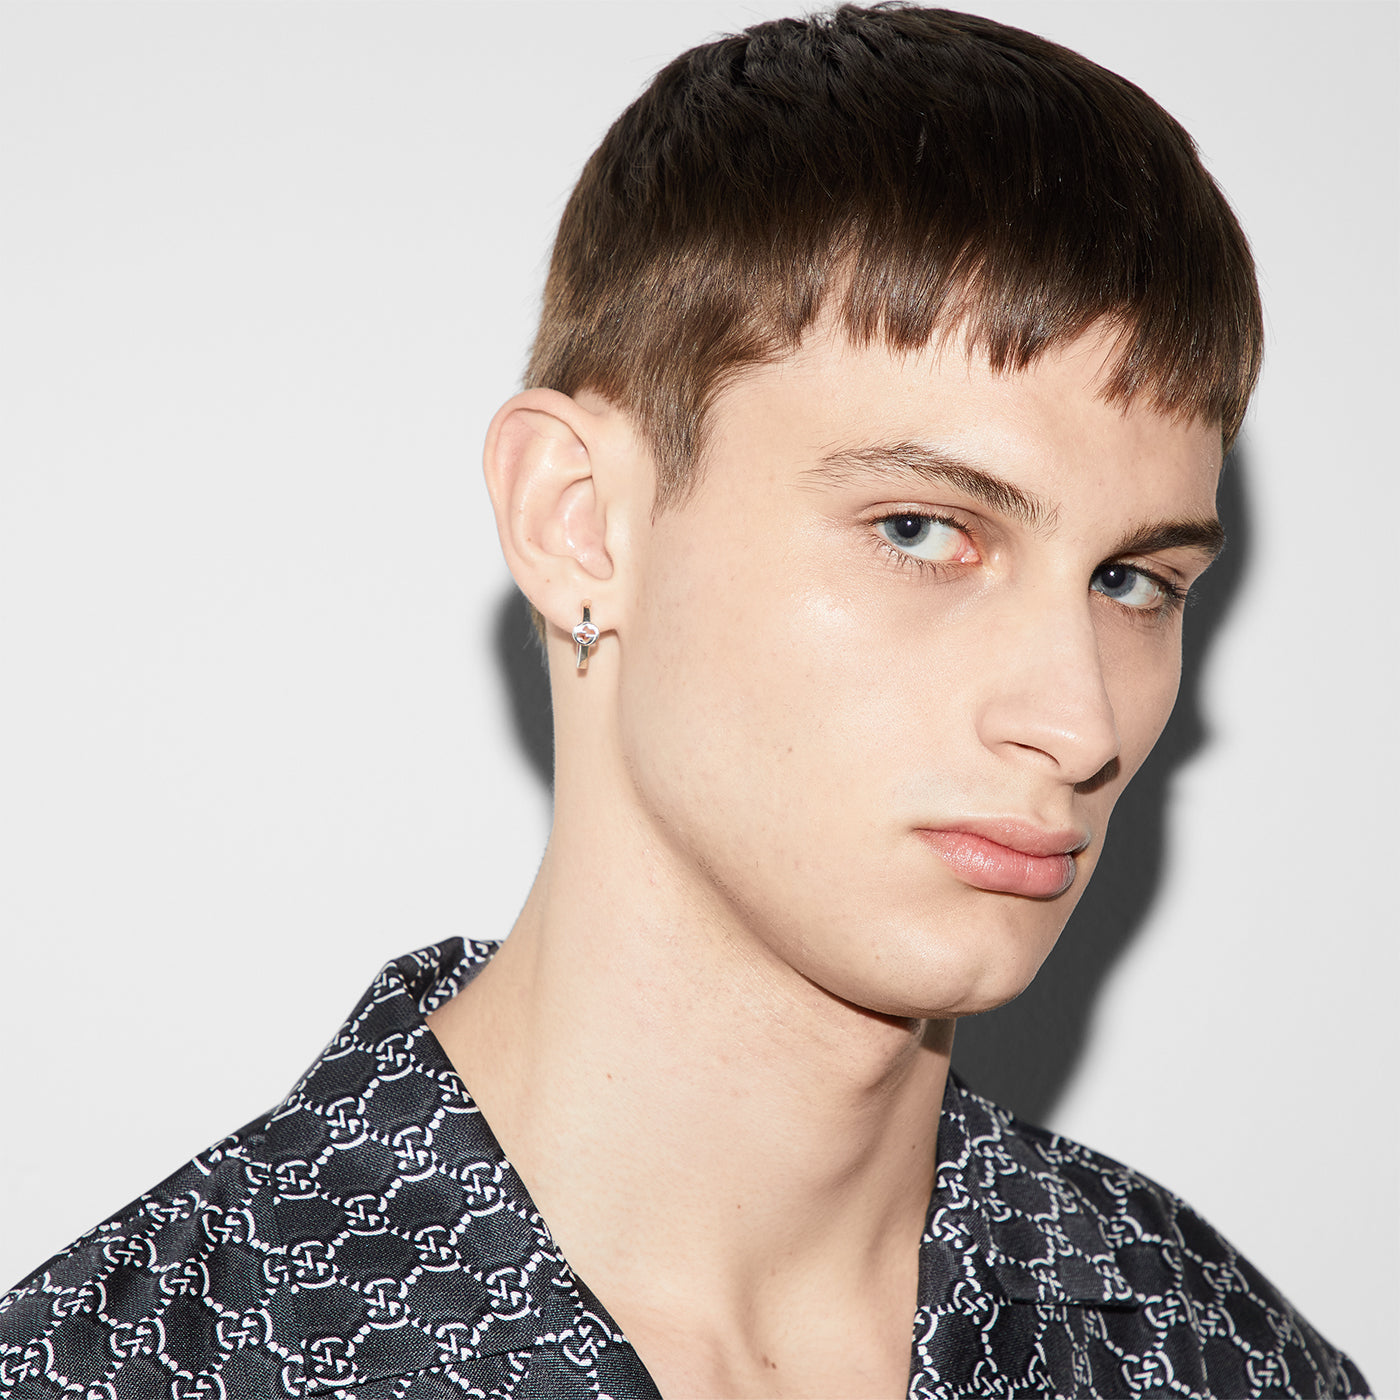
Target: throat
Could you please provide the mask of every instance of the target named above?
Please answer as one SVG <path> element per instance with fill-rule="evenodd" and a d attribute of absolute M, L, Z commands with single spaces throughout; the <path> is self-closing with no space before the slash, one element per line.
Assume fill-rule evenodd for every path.
<path fill-rule="evenodd" d="M 612 1315 L 665 1396 L 898 1396 L 906 1393 L 917 1294 L 919 1248 L 933 1182 L 938 1119 L 951 1047 L 951 1026 L 906 1025 L 846 1008 L 850 1040 L 844 1068 L 832 1025 L 795 1048 L 796 1027 L 777 1011 L 718 1023 L 713 1005 L 664 1005 L 657 996 L 601 994 L 586 975 L 557 979 L 549 954 L 514 933 L 477 980 L 429 1021 L 575 1272 Z"/>

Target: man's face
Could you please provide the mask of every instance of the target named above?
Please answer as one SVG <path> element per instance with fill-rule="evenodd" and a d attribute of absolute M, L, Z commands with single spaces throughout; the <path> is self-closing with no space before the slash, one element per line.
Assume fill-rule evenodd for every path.
<path fill-rule="evenodd" d="M 1051 948 L 1096 864 L 1112 805 L 1159 735 L 1178 690 L 1182 594 L 1209 562 L 1220 451 L 1218 428 L 1099 399 L 1105 344 L 1089 336 L 1018 374 L 1002 375 L 952 349 L 900 356 L 823 331 L 787 360 L 752 371 L 723 394 L 711 414 L 703 480 L 688 502 L 659 516 L 637 548 L 637 594 L 620 650 L 620 739 L 641 816 L 703 903 L 713 899 L 759 958 L 785 964 L 830 993 L 872 1011 L 904 1016 L 956 1016 L 994 1007 L 1023 990 Z"/>

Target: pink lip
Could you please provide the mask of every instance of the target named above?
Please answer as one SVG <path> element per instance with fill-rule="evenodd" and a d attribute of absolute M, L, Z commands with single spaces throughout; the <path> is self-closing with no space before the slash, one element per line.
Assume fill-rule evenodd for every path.
<path fill-rule="evenodd" d="M 1044 899 L 1060 895 L 1072 885 L 1076 874 L 1074 853 L 1085 848 L 1089 839 L 1084 833 L 1070 829 L 1050 830 L 1011 820 L 965 822 L 956 829 L 920 829 L 917 834 L 940 855 L 956 876 L 974 888 Z"/>

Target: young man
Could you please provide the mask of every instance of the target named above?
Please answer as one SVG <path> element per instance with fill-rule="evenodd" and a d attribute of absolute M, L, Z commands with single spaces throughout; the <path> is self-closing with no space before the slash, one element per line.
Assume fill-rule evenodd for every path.
<path fill-rule="evenodd" d="M 556 821 L 537 883 L 504 945 L 450 943 L 391 963 L 292 1095 L 43 1267 L 0 1303 L 0 1395 L 571 1396 L 1348 1395 L 1365 1383 L 1223 1239 L 1172 1195 L 1118 1164 L 1010 1118 L 948 1074 L 955 1020 L 1008 1001 L 1034 977 L 1095 867 L 1113 802 L 1160 734 L 1177 691 L 1182 600 L 1222 544 L 1213 502 L 1222 453 L 1239 427 L 1259 367 L 1260 313 L 1248 247 L 1182 130 L 1137 90 L 1065 50 L 986 21 L 928 10 L 843 11 L 765 26 L 683 56 L 621 117 L 585 171 L 560 228 L 529 385 L 493 421 L 485 461 L 505 556 L 546 637 L 556 721 Z"/>

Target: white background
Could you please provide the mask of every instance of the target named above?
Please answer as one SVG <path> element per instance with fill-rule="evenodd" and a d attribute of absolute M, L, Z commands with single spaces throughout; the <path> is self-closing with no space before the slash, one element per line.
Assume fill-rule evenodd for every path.
<path fill-rule="evenodd" d="M 786 9 L 778 3 L 134 4 L 0 7 L 0 950 L 0 1286 L 283 1094 L 388 956 L 455 934 L 502 935 L 523 898 L 548 827 L 549 795 L 521 742 L 510 693 L 532 675 L 479 481 L 478 448 L 491 412 L 518 384 L 554 221 L 580 164 L 612 117 L 679 48 Z M 1225 504 L 1235 544 L 1167 761 L 1114 837 L 1125 857 L 1105 905 L 1071 925 L 1040 999 L 965 1029 L 968 1060 L 1011 1102 L 1168 1182 L 1231 1237 L 1388 1396 L 1400 1396 L 1400 1194 L 1397 1190 L 1396 647 L 1397 9 L 1392 4 L 1046 4 L 974 5 L 1069 44 L 1142 84 L 1186 123 L 1240 213 L 1260 261 L 1270 332 L 1267 370 Z"/>

